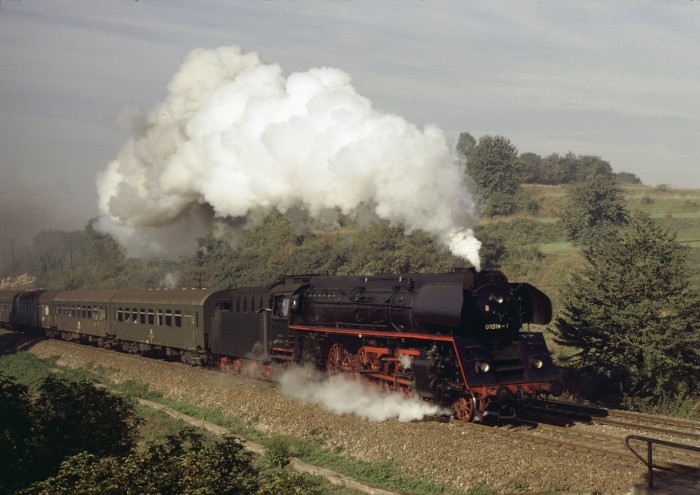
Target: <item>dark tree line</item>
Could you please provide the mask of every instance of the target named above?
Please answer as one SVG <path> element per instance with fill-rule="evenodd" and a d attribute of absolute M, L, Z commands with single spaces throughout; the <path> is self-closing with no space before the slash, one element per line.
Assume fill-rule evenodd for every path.
<path fill-rule="evenodd" d="M 582 182 L 594 176 L 604 177 L 608 180 L 631 183 L 642 183 L 636 175 L 625 172 L 618 174 L 614 173 L 611 164 L 597 156 L 585 155 L 576 155 L 570 152 L 565 155 L 554 153 L 544 158 L 534 153 L 519 154 L 515 146 L 504 136 L 482 136 L 478 141 L 468 133 L 461 133 L 456 147 L 457 153 L 466 159 L 466 174 L 474 183 L 474 193 L 486 216 L 508 215 L 518 212 L 536 213 L 537 206 L 522 195 L 520 188 L 521 184 L 567 185 Z"/>
<path fill-rule="evenodd" d="M 63 461 L 84 451 L 97 456 L 122 456 L 130 452 L 136 444 L 138 427 L 141 422 L 129 401 L 97 388 L 90 382 L 72 382 L 51 376 L 44 379 L 36 396 L 32 396 L 27 387 L 16 382 L 14 378 L 0 374 L 0 458 L 4 459 L 0 465 L 0 493 L 9 493 L 56 474 Z"/>
<path fill-rule="evenodd" d="M 160 286 L 164 275 L 177 264 L 172 260 L 153 260 L 147 261 L 127 257 L 124 249 L 111 235 L 95 230 L 92 219 L 83 230 L 75 231 L 52 230 L 39 232 L 34 238 L 31 249 L 25 253 L 21 261 L 5 275 L 28 273 L 35 277 L 37 286 L 48 289 L 103 289 L 141 287 L 156 288 Z"/>

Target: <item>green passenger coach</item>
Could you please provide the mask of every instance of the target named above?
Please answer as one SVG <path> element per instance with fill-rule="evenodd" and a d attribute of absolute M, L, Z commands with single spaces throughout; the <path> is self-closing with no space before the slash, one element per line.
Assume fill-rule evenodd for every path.
<path fill-rule="evenodd" d="M 208 341 L 211 328 L 211 318 L 216 308 L 229 307 L 231 302 L 230 290 L 187 289 L 185 290 L 125 290 L 117 292 L 111 299 L 111 325 L 113 333 L 120 342 L 125 351 L 134 352 L 150 350 L 159 351 L 169 356 L 180 356 L 182 360 L 191 364 L 203 364 L 207 358 Z"/>

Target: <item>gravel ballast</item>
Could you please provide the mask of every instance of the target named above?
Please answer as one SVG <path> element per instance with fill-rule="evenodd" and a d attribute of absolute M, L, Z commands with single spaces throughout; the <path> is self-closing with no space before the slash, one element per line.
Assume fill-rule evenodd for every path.
<path fill-rule="evenodd" d="M 370 462 L 392 460 L 402 466 L 408 474 L 465 490 L 476 484 L 484 482 L 506 493 L 527 489 L 531 491 L 546 491 L 628 493 L 633 485 L 643 482 L 644 466 L 628 464 L 560 448 L 525 443 L 484 431 L 478 431 L 448 423 L 426 422 L 401 422 L 395 419 L 377 422 L 350 415 L 339 416 L 313 404 L 304 404 L 285 395 L 274 384 L 225 373 L 58 341 L 44 340 L 35 344 L 29 351 L 41 358 L 59 357 L 57 364 L 75 368 L 94 364 L 108 370 L 109 378 L 115 382 L 132 381 L 145 384 L 169 399 L 192 404 L 242 419 L 245 423 L 262 432 L 320 438 L 328 448 L 340 447 L 348 456 Z"/>

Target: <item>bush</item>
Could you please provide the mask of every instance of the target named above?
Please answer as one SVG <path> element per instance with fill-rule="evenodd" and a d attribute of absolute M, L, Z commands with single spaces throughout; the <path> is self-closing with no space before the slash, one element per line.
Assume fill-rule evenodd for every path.
<path fill-rule="evenodd" d="M 161 443 L 153 445 L 141 452 L 135 452 L 123 457 L 114 456 L 99 458 L 93 454 L 81 453 L 66 460 L 62 465 L 57 475 L 26 490 L 23 495 L 87 495 L 108 494 L 209 495 L 269 495 L 278 494 L 315 495 L 319 494 L 316 483 L 304 476 L 278 468 L 262 472 L 254 466 L 252 454 L 244 451 L 240 442 L 232 438 L 226 438 L 217 442 L 208 442 L 198 433 L 191 429 L 187 429 L 175 435 L 169 436 Z"/>
<path fill-rule="evenodd" d="M 141 423 L 129 401 L 97 388 L 90 382 L 73 383 L 49 375 L 39 386 L 38 397 L 32 400 L 27 387 L 16 383 L 14 378 L 0 377 L 0 431 L 2 435 L 0 443 L 0 454 L 3 460 L 0 466 L 0 493 L 20 488 L 55 474 L 66 459 L 81 452 L 96 456 L 125 455 L 136 445 L 137 426 Z"/>

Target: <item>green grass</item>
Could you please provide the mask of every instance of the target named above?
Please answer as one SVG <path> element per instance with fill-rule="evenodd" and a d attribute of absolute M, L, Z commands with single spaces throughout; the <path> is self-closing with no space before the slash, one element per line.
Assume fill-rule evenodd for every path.
<path fill-rule="evenodd" d="M 545 255 L 551 255 L 555 256 L 570 255 L 575 254 L 580 252 L 580 249 L 575 246 L 569 241 L 562 241 L 556 242 L 545 243 L 538 245 L 539 250 Z"/>

